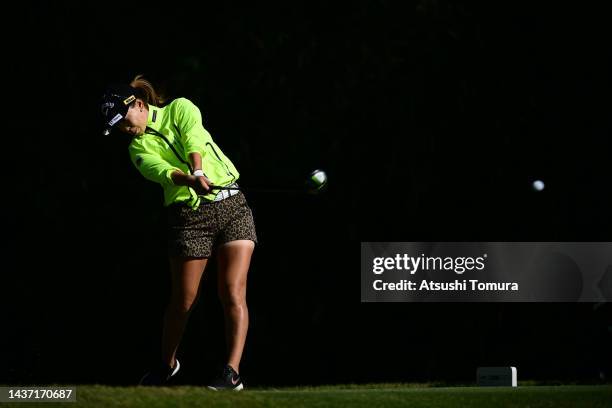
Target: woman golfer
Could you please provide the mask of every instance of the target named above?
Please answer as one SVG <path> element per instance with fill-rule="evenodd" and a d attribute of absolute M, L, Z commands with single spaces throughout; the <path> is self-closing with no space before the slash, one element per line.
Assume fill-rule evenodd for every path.
<path fill-rule="evenodd" d="M 161 363 L 142 378 L 141 385 L 162 385 L 178 372 L 180 367 L 176 354 L 188 317 L 198 297 L 200 282 L 208 260 L 214 252 L 218 261 L 218 293 L 224 310 L 228 353 L 227 362 L 217 378 L 210 383 L 209 388 L 241 390 L 243 386 L 239 373 L 239 366 L 246 338 L 249 320 L 246 299 L 247 272 L 257 238 L 252 213 L 242 193 L 237 188 L 238 171 L 213 140 L 204 127 L 199 109 L 188 99 L 178 98 L 162 107 L 162 101 L 151 84 L 139 75 L 128 85 L 123 84 L 110 86 L 103 96 L 102 109 L 105 125 L 104 133 L 108 135 L 113 127 L 131 136 L 129 151 L 132 162 L 144 177 L 161 185 L 164 193 L 164 204 L 168 209 L 168 247 L 172 282 L 171 297 L 164 316 Z"/>

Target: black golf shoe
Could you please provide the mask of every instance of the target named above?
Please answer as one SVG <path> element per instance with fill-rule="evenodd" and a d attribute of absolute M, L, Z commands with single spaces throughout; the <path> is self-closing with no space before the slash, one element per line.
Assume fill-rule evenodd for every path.
<path fill-rule="evenodd" d="M 171 377 L 177 374 L 180 369 L 180 364 L 178 359 L 175 359 L 176 363 L 174 368 L 170 367 L 166 363 L 161 363 L 143 376 L 138 385 L 149 386 L 162 386 L 168 383 Z"/>
<path fill-rule="evenodd" d="M 212 381 L 212 383 L 207 387 L 212 390 L 231 390 L 238 391 L 242 390 L 244 386 L 240 376 L 230 365 L 226 365 L 223 369 L 220 375 Z"/>

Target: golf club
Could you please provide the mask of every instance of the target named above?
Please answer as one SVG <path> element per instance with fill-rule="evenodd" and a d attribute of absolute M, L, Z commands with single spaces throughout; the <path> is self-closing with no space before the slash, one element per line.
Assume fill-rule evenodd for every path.
<path fill-rule="evenodd" d="M 305 182 L 305 188 L 299 189 L 270 189 L 250 188 L 244 189 L 240 187 L 233 187 L 211 186 L 211 190 L 236 190 L 260 193 L 300 193 L 317 194 L 323 191 L 327 184 L 327 174 L 322 170 L 318 169 L 311 172 L 308 178 Z M 147 133 L 159 136 L 166 142 L 177 158 L 189 168 L 192 174 L 193 170 L 190 164 L 181 157 L 169 141 L 166 136 L 153 128 L 147 127 L 145 132 Z"/>
<path fill-rule="evenodd" d="M 211 190 L 237 190 L 253 192 L 270 193 L 300 193 L 317 194 L 323 191 L 327 184 L 327 174 L 322 170 L 318 169 L 311 172 L 305 183 L 305 188 L 299 189 L 270 189 L 250 188 L 244 189 L 241 187 L 229 187 L 211 186 Z"/>

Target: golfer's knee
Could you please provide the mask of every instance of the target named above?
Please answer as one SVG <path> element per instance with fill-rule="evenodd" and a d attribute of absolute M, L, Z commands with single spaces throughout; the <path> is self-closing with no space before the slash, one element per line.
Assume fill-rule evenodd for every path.
<path fill-rule="evenodd" d="M 193 308 L 197 302 L 197 295 L 193 295 L 189 296 L 173 296 L 168 306 L 168 310 L 174 313 L 183 314 L 188 314 Z"/>
<path fill-rule="evenodd" d="M 242 285 L 230 285 L 222 288 L 219 292 L 219 297 L 223 306 L 227 308 L 237 307 L 241 307 L 246 306 L 246 294 Z"/>

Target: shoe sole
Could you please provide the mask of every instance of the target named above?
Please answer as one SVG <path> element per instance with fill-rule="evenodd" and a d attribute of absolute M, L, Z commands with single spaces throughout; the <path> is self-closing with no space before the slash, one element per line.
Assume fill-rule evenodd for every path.
<path fill-rule="evenodd" d="M 234 391 L 239 391 L 243 390 L 244 387 L 243 384 L 240 384 L 234 388 L 230 389 Z M 207 386 L 208 389 L 216 391 L 220 391 L 220 389 L 218 389 L 215 387 L 211 386 Z M 223 388 L 222 390 L 224 390 Z"/>

